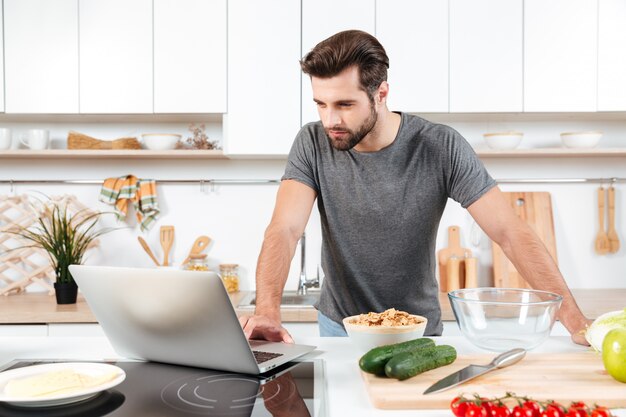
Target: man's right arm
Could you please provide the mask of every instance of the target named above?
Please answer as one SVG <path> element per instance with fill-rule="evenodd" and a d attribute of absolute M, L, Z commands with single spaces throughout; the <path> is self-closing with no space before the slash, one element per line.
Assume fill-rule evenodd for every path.
<path fill-rule="evenodd" d="M 240 321 L 245 333 L 248 338 L 278 341 L 293 342 L 291 337 L 281 324 L 280 315 L 280 302 L 284 286 L 287 279 L 291 262 L 299 239 L 302 235 L 307 224 L 317 193 L 310 187 L 294 180 L 284 180 L 280 185 L 274 210 L 270 224 L 266 230 L 262 247 L 257 264 L 256 279 L 256 308 L 254 316 L 241 317 Z"/>

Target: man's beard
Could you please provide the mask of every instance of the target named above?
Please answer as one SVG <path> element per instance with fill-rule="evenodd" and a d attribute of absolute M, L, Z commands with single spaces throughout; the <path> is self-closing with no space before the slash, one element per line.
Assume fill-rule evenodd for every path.
<path fill-rule="evenodd" d="M 325 128 L 326 134 L 332 146 L 337 150 L 346 151 L 351 149 L 361 142 L 361 140 L 371 132 L 377 121 L 377 113 L 373 105 L 371 107 L 371 111 L 368 117 L 359 128 L 355 131 L 345 128 L 336 127 L 330 128 Z M 338 139 L 331 136 L 330 131 L 335 130 L 347 133 L 347 135 L 343 138 Z"/>

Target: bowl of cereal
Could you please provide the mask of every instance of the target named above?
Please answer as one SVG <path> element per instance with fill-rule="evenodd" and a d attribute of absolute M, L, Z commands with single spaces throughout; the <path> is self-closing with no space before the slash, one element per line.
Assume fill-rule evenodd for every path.
<path fill-rule="evenodd" d="M 381 313 L 376 313 L 372 312 L 343 318 L 343 324 L 351 340 L 358 349 L 364 352 L 379 346 L 393 344 L 407 341 L 422 337 L 426 328 L 427 320 L 425 317 L 411 314 L 391 308 Z"/>

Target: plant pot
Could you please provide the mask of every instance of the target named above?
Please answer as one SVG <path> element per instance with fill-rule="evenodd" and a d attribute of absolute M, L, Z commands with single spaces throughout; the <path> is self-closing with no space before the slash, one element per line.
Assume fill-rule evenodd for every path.
<path fill-rule="evenodd" d="M 76 282 L 62 283 L 56 283 L 55 281 L 54 285 L 57 304 L 75 304 L 77 300 L 77 292 L 78 288 Z"/>

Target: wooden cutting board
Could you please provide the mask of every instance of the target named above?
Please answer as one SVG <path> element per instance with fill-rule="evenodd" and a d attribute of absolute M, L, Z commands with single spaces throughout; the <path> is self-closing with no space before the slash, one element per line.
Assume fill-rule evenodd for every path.
<path fill-rule="evenodd" d="M 461 247 L 460 240 L 460 227 L 455 225 L 448 227 L 448 246 L 439 250 L 437 254 L 440 277 L 440 284 L 439 286 L 440 292 L 446 293 L 450 290 L 447 283 L 448 279 L 448 261 L 451 257 L 455 257 L 462 261 L 464 258 L 473 256 L 471 250 Z M 464 282 L 463 268 L 459 268 L 458 280 L 462 283 Z"/>
<path fill-rule="evenodd" d="M 550 193 L 546 192 L 504 192 L 503 194 L 520 218 L 528 223 L 544 244 L 552 257 L 558 265 L 551 198 Z M 506 256 L 500 247 L 494 241 L 493 246 L 493 260 L 494 282 L 494 287 L 511 288 L 531 288 L 529 286 Z"/>
<path fill-rule="evenodd" d="M 595 403 L 609 407 L 626 406 L 626 384 L 618 382 L 606 373 L 603 366 L 601 355 L 590 351 L 581 353 L 537 354 L 530 353 L 518 363 L 506 368 L 495 370 L 467 383 L 436 394 L 422 395 L 423 391 L 440 379 L 470 364 L 486 365 L 498 354 L 459 355 L 455 362 L 450 365 L 426 372 L 404 381 L 380 377 L 361 372 L 372 404 L 377 408 L 386 409 L 447 409 L 452 399 L 461 393 L 470 394 L 477 393 L 482 396 L 489 397 L 501 396 L 509 392 L 539 400 L 553 400 L 566 404 L 575 401 L 583 401 L 589 404 Z"/>

